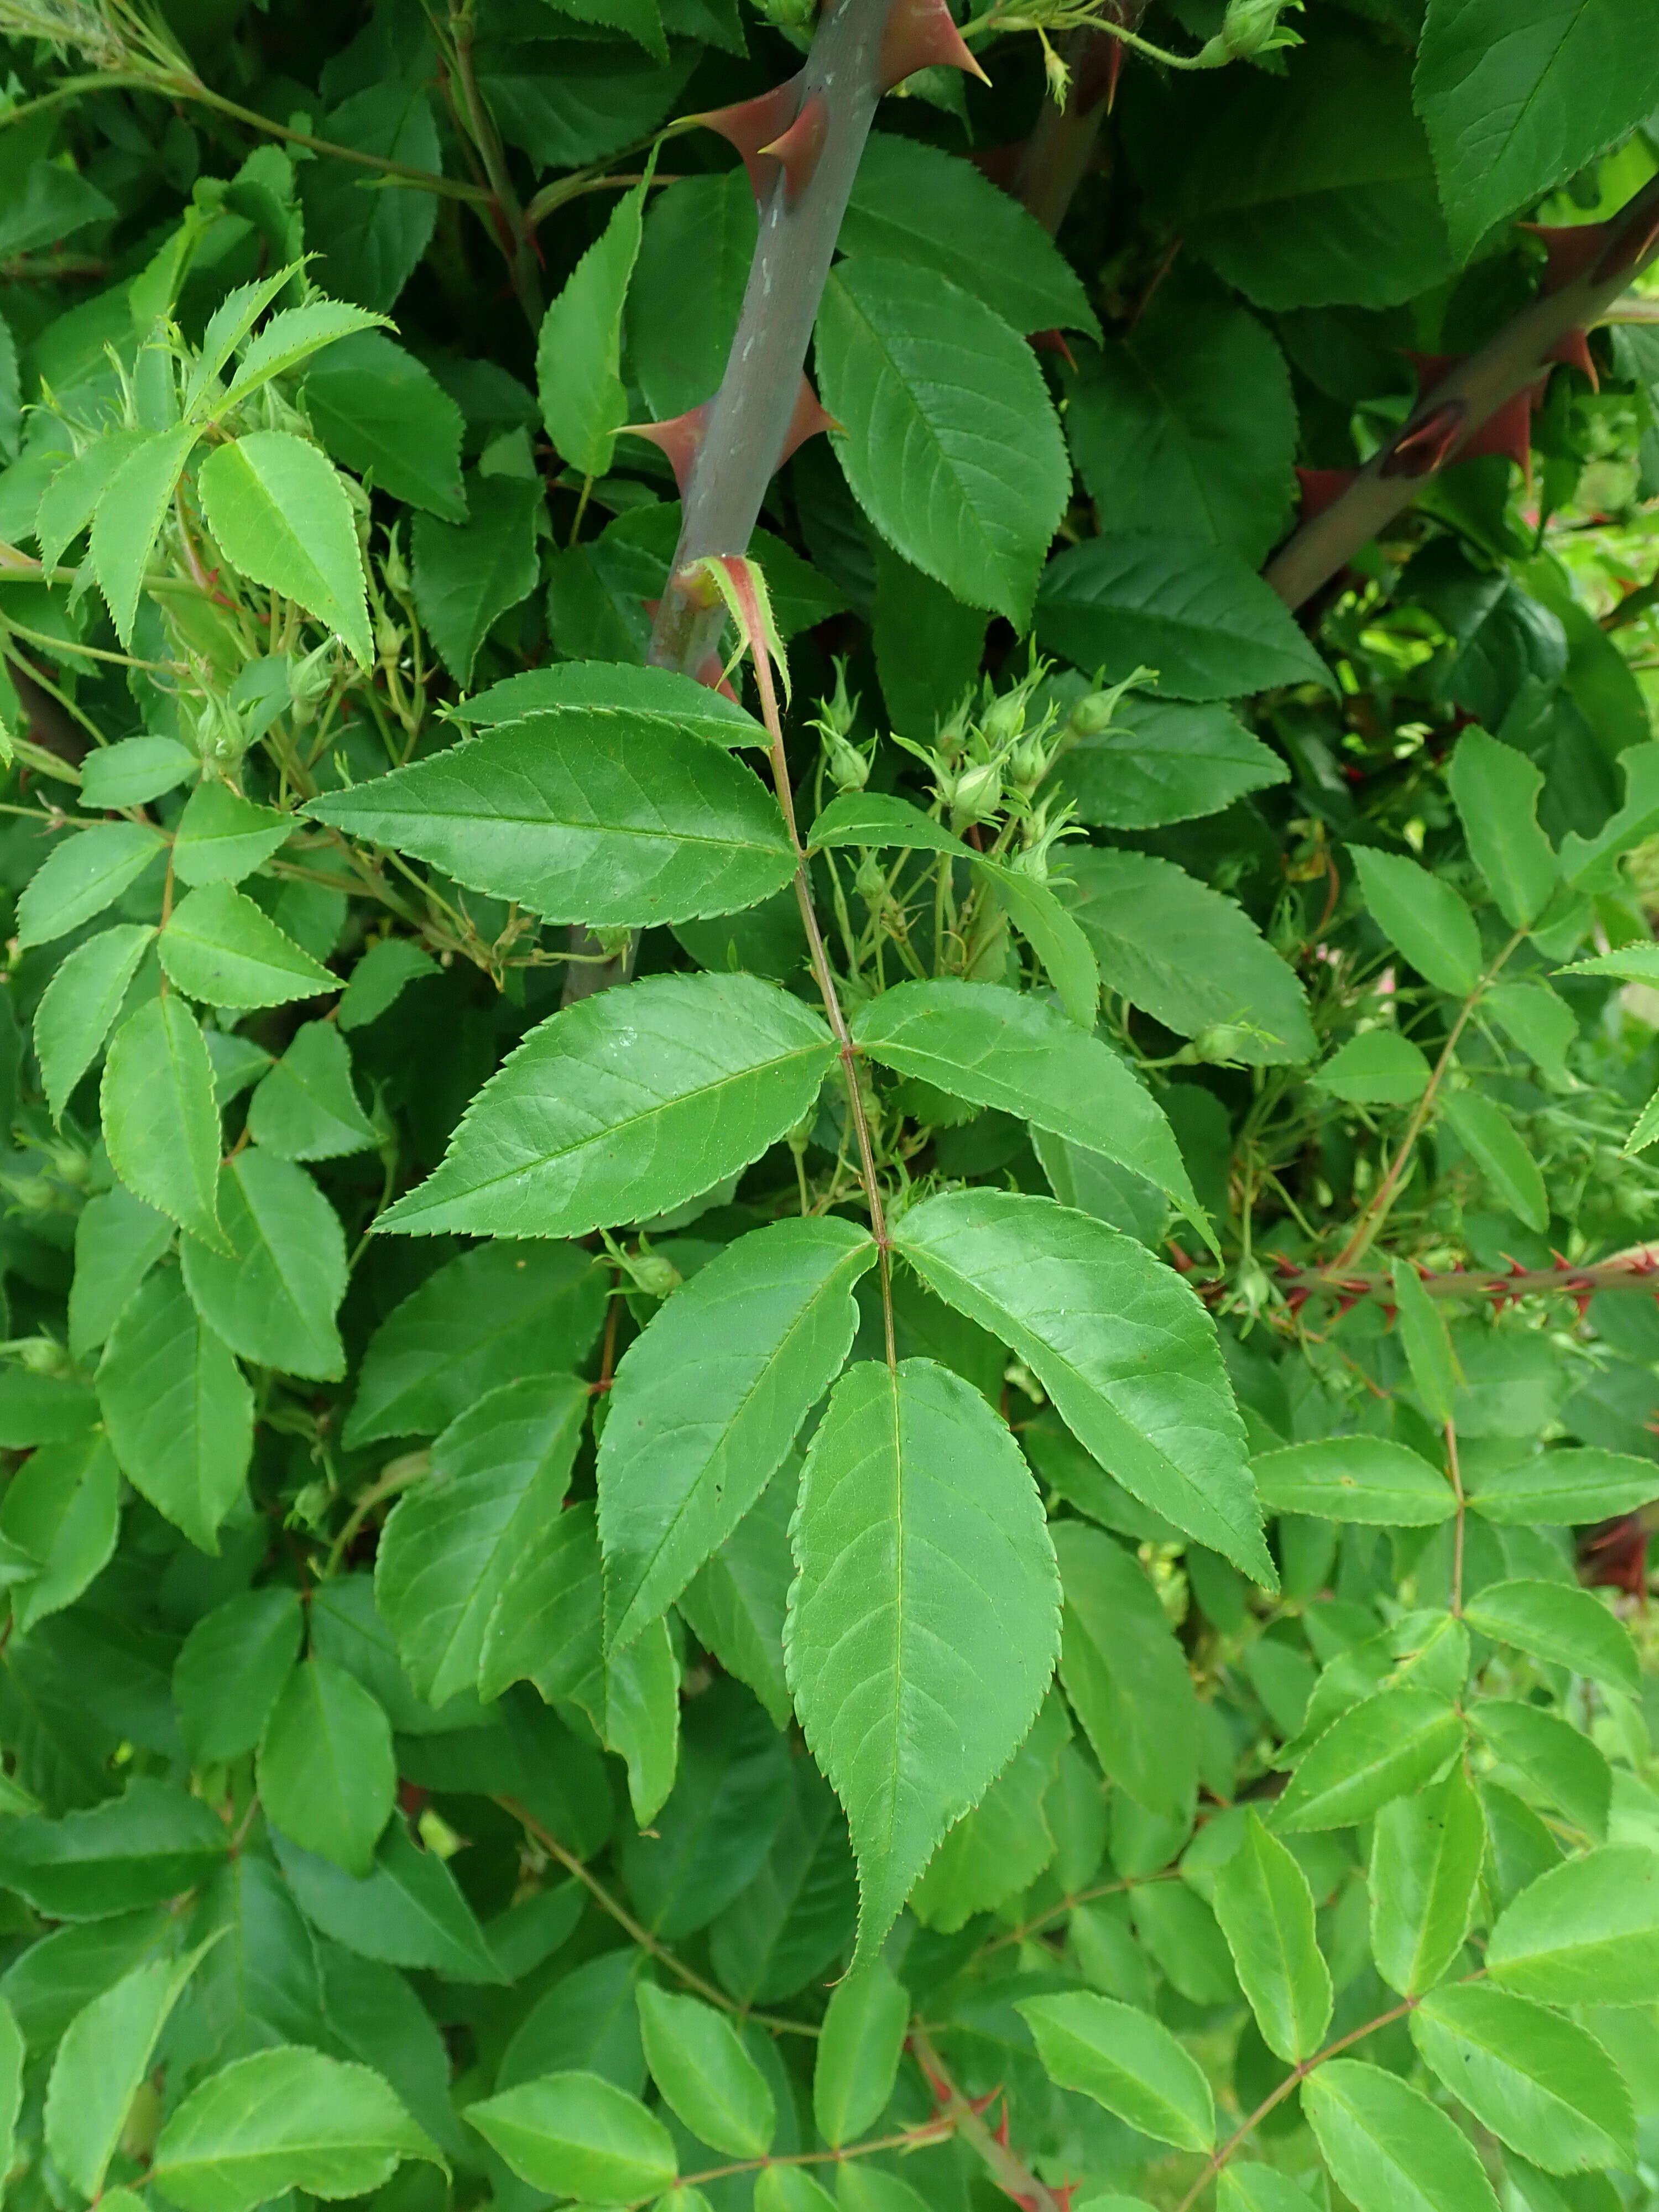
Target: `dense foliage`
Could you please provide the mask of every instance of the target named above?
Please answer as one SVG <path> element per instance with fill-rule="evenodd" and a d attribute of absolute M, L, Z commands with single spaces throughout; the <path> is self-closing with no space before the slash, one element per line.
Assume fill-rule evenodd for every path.
<path fill-rule="evenodd" d="M 1644 1547 L 1659 1484 L 1659 584 L 1658 38 L 1645 0 L 994 0 L 957 30 L 942 2 L 723 0 L 0 1 L 0 869 L 9 950 L 1 1001 L 0 2161 L 15 2207 L 216 2212 L 358 2197 L 392 2212 L 577 2203 L 692 2212 L 1123 2212 L 1218 2200 L 1221 2212 L 1633 2212 L 1659 2192 L 1659 1719 Z"/>

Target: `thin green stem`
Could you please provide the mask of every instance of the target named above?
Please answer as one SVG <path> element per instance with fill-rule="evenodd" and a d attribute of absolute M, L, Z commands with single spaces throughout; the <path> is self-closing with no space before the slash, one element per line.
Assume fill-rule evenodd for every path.
<path fill-rule="evenodd" d="M 1456 1504 L 1455 1527 L 1450 1611 L 1454 1618 L 1462 1617 L 1466 1523 L 1466 1499 L 1461 1475 L 1455 1424 L 1449 1418 L 1444 1425 L 1448 1472 Z"/>

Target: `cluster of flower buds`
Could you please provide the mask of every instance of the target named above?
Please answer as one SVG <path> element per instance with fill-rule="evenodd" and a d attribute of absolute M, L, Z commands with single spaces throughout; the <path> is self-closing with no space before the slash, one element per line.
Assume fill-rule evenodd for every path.
<path fill-rule="evenodd" d="M 860 696 L 848 693 L 846 678 L 847 659 L 839 656 L 835 659 L 836 687 L 832 696 L 819 702 L 819 714 L 807 724 L 818 733 L 828 778 L 840 793 L 862 790 L 867 782 L 877 741 L 873 736 L 864 746 L 853 742 L 850 735 L 857 720 Z"/>

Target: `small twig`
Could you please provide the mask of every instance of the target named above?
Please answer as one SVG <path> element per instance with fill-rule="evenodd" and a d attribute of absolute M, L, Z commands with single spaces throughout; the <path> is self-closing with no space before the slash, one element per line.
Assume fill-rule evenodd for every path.
<path fill-rule="evenodd" d="M 523 1826 L 538 1846 L 586 1887 L 595 1902 L 635 1942 L 691 1990 L 722 2010 L 753 2021 L 774 2033 L 787 2033 L 816 2038 L 821 2031 L 814 2025 L 775 2015 L 749 2012 L 687 1965 L 630 1914 L 574 1853 L 570 1851 L 516 1798 L 500 1795 L 494 1801 Z"/>
<path fill-rule="evenodd" d="M 912 2025 L 908 2044 L 952 2128 L 977 2154 L 999 2188 L 1027 2208 L 1027 2212 L 1060 2212 L 1060 2200 L 988 2126 L 946 2070 L 925 2029 L 918 2023 Z"/>

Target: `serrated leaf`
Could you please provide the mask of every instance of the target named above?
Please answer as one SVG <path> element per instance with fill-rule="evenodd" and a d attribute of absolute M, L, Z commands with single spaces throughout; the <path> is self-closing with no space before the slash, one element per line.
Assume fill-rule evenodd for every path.
<path fill-rule="evenodd" d="M 537 349 L 537 380 L 543 421 L 556 450 L 582 475 L 597 477 L 610 472 L 617 434 L 627 418 L 627 396 L 620 374 L 622 321 L 629 284 L 640 249 L 647 186 L 641 182 L 618 201 L 599 237 L 589 246 L 543 318 Z"/>
<path fill-rule="evenodd" d="M 1279 598 L 1238 555 L 1199 538 L 1145 531 L 1116 531 L 1068 549 L 1047 565 L 1037 599 L 1035 630 L 1041 647 L 1088 671 L 1102 671 L 1106 683 L 1120 683 L 1148 665 L 1158 671 L 1154 689 L 1160 697 L 1195 701 L 1228 699 L 1280 685 L 1330 682 L 1328 672 Z"/>
<path fill-rule="evenodd" d="M 240 1593 L 202 1617 L 186 1636 L 173 1669 L 172 1687 L 181 1733 L 196 1765 L 226 1764 L 254 1748 L 282 1686 L 300 1655 L 305 1620 L 298 1592 L 278 1585 Z"/>
<path fill-rule="evenodd" d="M 812 2081 L 813 2117 L 824 2141 L 838 2148 L 866 2133 L 879 2118 L 892 2094 L 909 2019 L 909 1994 L 879 1958 L 838 1981 L 831 1991 L 814 2058 Z"/>
<path fill-rule="evenodd" d="M 191 793 L 177 825 L 173 854 L 174 872 L 180 882 L 194 886 L 237 882 L 251 873 L 285 842 L 296 826 L 295 817 L 252 802 L 218 781 L 204 781 Z"/>
<path fill-rule="evenodd" d="M 489 727 L 545 713 L 572 715 L 586 726 L 600 719 L 622 714 L 635 726 L 650 726 L 655 734 L 691 734 L 725 746 L 752 745 L 764 750 L 769 742 L 764 727 L 738 702 L 672 670 L 580 659 L 525 672 L 495 684 L 464 703 L 459 714 L 474 727 Z"/>
<path fill-rule="evenodd" d="M 1448 773 L 1448 781 L 1473 854 L 1505 920 L 1516 930 L 1529 927 L 1547 906 L 1559 879 L 1559 866 L 1548 839 L 1536 820 L 1536 808 L 1545 776 L 1527 756 L 1476 726 L 1466 730 L 1458 742 Z"/>
<path fill-rule="evenodd" d="M 94 918 L 120 896 L 163 849 L 160 834 L 143 823 L 101 823 L 69 835 L 52 850 L 24 888 L 17 904 L 18 940 L 22 947 L 48 943 Z"/>
<path fill-rule="evenodd" d="M 463 690 L 469 687 L 478 652 L 495 622 L 526 599 L 537 582 L 539 569 L 534 522 L 542 501 L 539 484 L 517 477 L 473 475 L 465 481 L 468 520 L 458 524 L 427 514 L 416 514 L 410 532 L 416 608 L 451 674 Z"/>
<path fill-rule="evenodd" d="M 1292 501 L 1297 416 L 1285 358 L 1267 329 L 1242 306 L 1214 293 L 1182 288 L 1178 281 L 1162 289 L 1145 315 L 1087 360 L 1065 415 L 1067 435 L 1082 482 L 1114 530 L 1171 530 L 1232 550 L 1253 564 L 1261 562 L 1281 536 Z"/>
<path fill-rule="evenodd" d="M 0 1883 L 21 1894 L 45 1916 L 64 1921 L 100 1921 L 163 1902 L 210 1879 L 224 1863 L 230 1836 L 213 1808 L 175 1784 L 142 1776 L 129 1782 L 123 1795 L 55 1820 L 34 1814 L 9 1820 L 0 1828 Z"/>
<path fill-rule="evenodd" d="M 1538 1235 L 1547 1231 L 1549 1214 L 1548 1194 L 1536 1160 L 1515 1128 L 1509 1115 L 1497 1102 L 1468 1090 L 1451 1093 L 1443 1103 L 1445 1120 L 1480 1171 L 1498 1201 Z"/>
<path fill-rule="evenodd" d="M 60 1121 L 74 1090 L 95 1058 L 125 999 L 127 989 L 155 933 L 147 926 L 116 924 L 76 948 L 57 969 L 36 1010 L 33 1035 L 44 1087 L 54 1121 Z"/>
<path fill-rule="evenodd" d="M 292 260 L 254 282 L 234 287 L 216 307 L 203 331 L 196 358 L 184 395 L 184 412 L 192 416 L 210 381 L 219 377 L 238 346 L 244 341 L 262 313 L 301 271 L 301 264 Z"/>
<path fill-rule="evenodd" d="M 1054 781 L 1076 805 L 1080 820 L 1106 827 L 1131 830 L 1157 828 L 1218 812 L 1243 796 L 1288 780 L 1284 763 L 1220 703 L 1188 703 L 1132 695 L 1118 703 L 1110 729 L 1069 743 L 1054 765 Z"/>
<path fill-rule="evenodd" d="M 574 1503 L 538 1531 L 507 1577 L 484 1632 L 478 1675 L 480 1695 L 492 1699 L 517 1680 L 532 1680 L 546 1702 L 570 1701 L 586 1713 L 597 1733 L 604 1727 L 605 1702 L 602 1571 L 593 1506 L 585 1500 Z"/>
<path fill-rule="evenodd" d="M 1486 1823 L 1479 1796 L 1461 1765 L 1431 1789 L 1396 1799 L 1378 1811 L 1373 1832 L 1369 1883 L 1372 1953 L 1383 1979 L 1404 1996 L 1419 1996 L 1438 1982 L 1458 1955 L 1471 1924 L 1486 1843 Z"/>
<path fill-rule="evenodd" d="M 369 1873 L 376 1844 L 392 1813 L 397 1784 L 390 1724 L 382 1708 L 355 1677 L 327 1658 L 313 1656 L 289 1674 L 266 1721 L 259 1742 L 256 1775 L 262 1803 L 271 1824 L 298 1844 L 361 1877 Z"/>
<path fill-rule="evenodd" d="M 200 434 L 196 427 L 188 425 L 157 433 L 128 453 L 100 493 L 92 522 L 90 556 L 93 568 L 123 646 L 131 648 L 145 574 L 181 473 Z"/>
<path fill-rule="evenodd" d="M 652 416 L 664 422 L 701 404 L 718 388 L 731 349 L 758 233 L 754 196 L 746 173 L 734 169 L 721 175 L 689 175 L 653 194 L 627 300 L 628 354 Z"/>
<path fill-rule="evenodd" d="M 10 1592 L 11 1617 L 15 1632 L 25 1636 L 40 1620 L 72 1603 L 108 1563 L 115 1549 L 120 1516 L 120 1475 L 107 1440 L 100 1431 L 88 1429 L 81 1435 L 38 1445 L 15 1474 L 0 1504 L 0 1536 L 39 1565 L 39 1572 Z"/>
<path fill-rule="evenodd" d="M 1061 1571 L 1065 1603 L 1060 1674 L 1069 1700 L 1109 1779 L 1146 1811 L 1176 1822 L 1189 1820 L 1198 1782 L 1199 1717 L 1191 1677 L 1170 1622 L 1138 1563 L 1113 1539 L 1077 1520 L 1055 1522 L 1052 1534 Z"/>
<path fill-rule="evenodd" d="M 252 1446 L 253 1396 L 228 1347 L 197 1315 L 179 1273 L 169 1267 L 149 1275 L 119 1315 L 106 1344 L 97 1374 L 99 1400 L 114 1454 L 129 1482 L 203 1551 L 217 1553 L 217 1529 L 242 1493 Z"/>
<path fill-rule="evenodd" d="M 1463 1720 L 1449 1703 L 1425 1689 L 1401 1686 L 1365 1698 L 1337 1718 L 1304 1753 L 1276 1807 L 1275 1825 L 1285 1833 L 1351 1826 L 1407 1792 L 1419 1789 L 1459 1750 L 1464 1741 Z"/>
<path fill-rule="evenodd" d="M 306 1161 L 335 1158 L 362 1151 L 377 1141 L 374 1127 L 362 1110 L 353 1083 L 351 1054 L 335 1022 L 319 1020 L 305 1024 L 295 1032 L 282 1058 L 259 1082 L 248 1103 L 246 1125 L 251 1139 L 267 1153 L 281 1159 Z"/>
<path fill-rule="evenodd" d="M 738 1525 L 781 1464 L 806 1416 L 842 1366 L 858 1324 L 851 1290 L 878 1257 L 873 1242 L 851 1224 L 836 1218 L 779 1222 L 731 1244 L 660 1308 L 618 1365 L 598 1457 L 599 1528 L 605 1554 L 608 1638 L 613 1650 L 625 1646 L 667 1606 Z"/>
<path fill-rule="evenodd" d="M 462 520 L 467 510 L 460 477 L 464 421 L 460 409 L 425 366 L 380 331 L 366 330 L 331 344 L 325 358 L 313 362 L 304 380 L 304 404 L 313 426 L 328 453 L 392 497 L 446 520 Z"/>
<path fill-rule="evenodd" d="M 1306 1063 L 1318 1053 L 1304 993 L 1296 975 L 1238 906 L 1168 861 L 1135 852 L 1095 848 L 1067 854 L 1068 902 L 1095 950 L 1104 984 L 1181 1036 L 1200 1037 L 1212 1031 L 1218 1057 L 1254 1066 Z"/>
<path fill-rule="evenodd" d="M 635 2099 L 593 2073 L 573 2071 L 545 2075 L 466 2107 L 465 2116 L 520 2179 L 539 2191 L 603 2205 L 658 2196 L 675 2181 L 678 2165 L 668 2130 Z"/>
<path fill-rule="evenodd" d="M 1614 1844 L 1589 1850 L 1547 1871 L 1515 1898 L 1493 1925 L 1486 1960 L 1495 1984 L 1549 2004 L 1642 2005 L 1659 1999 L 1659 1855 L 1637 1844 Z"/>
<path fill-rule="evenodd" d="M 1400 1105 L 1413 1103 L 1426 1090 L 1431 1072 L 1429 1060 L 1417 1044 L 1395 1030 L 1380 1028 L 1362 1032 L 1342 1045 L 1310 1079 L 1316 1086 L 1349 1103 Z"/>
<path fill-rule="evenodd" d="M 332 1206 L 305 1170 L 248 1145 L 238 1150 L 220 1170 L 217 1212 L 230 1250 L 222 1253 L 187 1234 L 180 1244 L 185 1282 L 197 1310 L 214 1333 L 245 1359 L 286 1374 L 334 1381 L 345 1373 L 345 1355 L 335 1317 L 348 1285 L 345 1234 Z"/>
<path fill-rule="evenodd" d="M 1331 1975 L 1320 1950 L 1316 1927 L 1315 1900 L 1306 1875 L 1289 1850 L 1250 1812 L 1237 1848 L 1218 1871 L 1212 1903 L 1265 2043 L 1281 2058 L 1293 2064 L 1310 2057 L 1321 2045 L 1329 2024 L 1334 2000 Z"/>
<path fill-rule="evenodd" d="M 1587 1525 L 1635 1510 L 1659 1496 L 1659 1468 L 1645 1458 L 1596 1449 L 1565 1449 L 1546 1451 L 1516 1467 L 1503 1469 L 1471 1483 L 1467 1495 L 1469 1507 L 1498 1525 Z"/>
<path fill-rule="evenodd" d="M 881 258 L 934 270 L 971 295 L 1019 333 L 1070 328 L 1099 337 L 1099 324 L 1083 284 L 1042 227 L 1017 198 L 1000 190 L 963 156 L 894 132 L 876 131 L 866 139 L 837 239 L 838 252 L 849 258 Z"/>
<path fill-rule="evenodd" d="M 312 803 L 307 811 L 359 837 L 417 855 L 471 888 L 519 902 L 545 920 L 640 927 L 731 911 L 758 902 L 791 881 L 797 860 L 775 800 L 750 769 L 707 742 L 617 714 L 590 720 L 536 714 L 407 768 Z"/>
<path fill-rule="evenodd" d="M 315 447 L 285 431 L 255 430 L 218 446 L 203 464 L 197 483 L 209 525 L 225 557 L 246 578 L 298 603 L 326 629 L 340 635 L 360 667 L 368 669 L 374 659 L 362 556 L 350 501 L 333 467 Z"/>
<path fill-rule="evenodd" d="M 1397 1256 L 1391 1263 L 1391 1278 L 1400 1334 L 1413 1382 L 1429 1417 L 1443 1425 L 1453 1419 L 1460 1375 L 1445 1320 L 1413 1265 Z"/>
<path fill-rule="evenodd" d="M 862 1905 L 855 1967 L 872 1955 L 940 1838 L 981 1796 L 1032 1723 L 1052 1670 L 1058 1642 L 1058 1578 L 1036 1491 L 1012 1439 L 971 1386 L 930 1361 L 909 1359 L 892 1371 L 870 1362 L 852 1368 L 836 1387 L 808 1455 L 793 1536 L 798 1571 L 786 1633 L 786 1666 L 807 1741 L 847 1810 L 860 1870 Z"/>
<path fill-rule="evenodd" d="M 150 434 L 141 428 L 119 427 L 104 431 L 57 471 L 43 493 L 34 515 L 34 532 L 45 570 L 56 568 L 70 543 L 88 527 L 103 493 L 131 455 L 150 441 Z"/>
<path fill-rule="evenodd" d="M 1184 1210 L 1200 1212 L 1178 1146 L 1158 1104 L 1110 1048 L 1038 1000 L 995 986 L 937 979 L 902 983 L 870 1001 L 854 1018 L 852 1031 L 860 1048 L 898 1073 L 921 1078 L 951 1094 L 1008 1112 L 1127 1167 L 1162 1188 Z"/>
<path fill-rule="evenodd" d="M 1187 1285 L 1132 1238 L 1041 1197 L 979 1189 L 939 1194 L 902 1215 L 894 1235 L 896 1247 L 936 1293 L 1001 1339 L 1033 1368 L 1071 1430 L 1133 1495 L 1234 1561 L 1268 1589 L 1277 1585 L 1244 1454 L 1244 1433 L 1223 1367 L 1212 1323 Z"/>
<path fill-rule="evenodd" d="M 726 1672 L 752 1689 L 779 1729 L 788 1729 L 793 1713 L 784 1672 L 781 1642 L 788 1589 L 794 1572 L 787 1532 L 799 1486 L 799 1462 L 792 1449 L 762 1495 L 716 1551 L 708 1559 L 675 1601 L 683 1620 Z"/>
<path fill-rule="evenodd" d="M 247 346 L 222 398 L 210 410 L 214 417 L 228 411 L 275 377 L 288 373 L 339 338 L 385 324 L 385 318 L 343 301 L 318 298 L 275 313 Z"/>
<path fill-rule="evenodd" d="M 438 2153 L 381 2076 L 367 2068 L 299 2046 L 279 2046 L 239 2059 L 198 2085 L 167 2121 L 156 2142 L 149 2179 L 159 2193 L 182 2212 L 246 2212 L 291 2188 L 325 2198 L 362 2196 L 377 2189 L 407 2156 L 443 2165 Z"/>
<path fill-rule="evenodd" d="M 80 1363 L 103 1345 L 128 1301 L 173 1239 L 173 1224 L 167 1218 L 148 1206 L 118 1183 L 107 1193 L 88 1201 L 75 1230 L 76 1268 L 69 1300 L 69 1342 L 72 1355 Z"/>
<path fill-rule="evenodd" d="M 1358 846 L 1349 848 L 1367 908 L 1387 938 L 1435 988 L 1460 998 L 1469 996 L 1479 981 L 1484 964 L 1478 927 L 1466 904 L 1450 885 L 1408 857 Z"/>
<path fill-rule="evenodd" d="M 1607 1836 L 1613 1779 L 1607 1757 L 1591 1739 L 1563 1717 L 1519 1699 L 1488 1698 L 1474 1705 L 1469 1714 L 1478 1737 L 1503 1765 L 1514 1769 L 1545 1802 L 1559 1809 L 1571 1825 L 1598 1842 Z"/>
<path fill-rule="evenodd" d="M 418 1694 L 435 1706 L 476 1684 L 486 1627 L 505 1582 L 538 1527 L 558 1514 L 586 1413 L 586 1387 L 573 1376 L 556 1375 L 512 1382 L 489 1392 L 447 1428 L 433 1446 L 431 1475 L 397 1504 L 383 1528 L 375 1558 L 377 1607 L 396 1637 L 404 1666 Z"/>
<path fill-rule="evenodd" d="M 854 493 L 884 538 L 909 562 L 971 605 L 991 607 L 1022 626 L 1029 617 L 1042 562 L 1065 503 L 1071 473 L 1051 404 L 1030 349 L 1000 318 L 936 271 L 895 260 L 860 258 L 842 264 L 826 283 L 816 335 L 822 401 L 842 429 L 837 448 Z"/>
<path fill-rule="evenodd" d="M 1310 2073 L 1302 2089 L 1303 2109 L 1335 2181 L 1360 2212 L 1493 2212 L 1498 2202 L 1474 2147 L 1450 2118 L 1415 2087 L 1375 2065 L 1335 2058 Z"/>
<path fill-rule="evenodd" d="M 1416 1451 L 1385 1438 L 1359 1436 L 1291 1446 L 1256 1455 L 1250 1468 L 1266 1510 L 1310 1515 L 1333 1520 L 1396 1527 L 1437 1525 L 1455 1515 L 1456 1499 L 1445 1477 Z"/>
<path fill-rule="evenodd" d="M 586 1252 L 573 1245 L 548 1243 L 522 1247 L 494 1244 L 466 1252 L 437 1269 L 392 1310 L 369 1341 L 343 1437 L 348 1449 L 402 1435 L 435 1436 L 497 1386 L 531 1376 L 569 1371 L 581 1364 L 599 1335 L 606 1309 L 605 1277 Z"/>
<path fill-rule="evenodd" d="M 1030 2029 L 1048 2076 L 1064 2088 L 1080 2090 L 1145 2135 L 1189 2151 L 1209 2151 L 1215 2142 L 1215 2117 L 1211 2088 L 1197 2063 L 1164 2026 L 1145 2012 L 1089 1990 L 1017 2000 L 1016 2008 Z"/>
<path fill-rule="evenodd" d="M 211 1006 L 254 1009 L 337 991 L 339 979 L 306 953 L 249 898 L 223 882 L 193 889 L 176 905 L 158 936 L 158 951 L 167 975 L 185 995 Z"/>
<path fill-rule="evenodd" d="M 1415 105 L 1426 126 L 1451 239 L 1460 259 L 1467 260 L 1489 229 L 1553 185 L 1565 182 L 1632 128 L 1659 102 L 1659 60 L 1638 11 L 1581 0 L 1431 0 L 1425 21 L 1414 85 Z"/>
<path fill-rule="evenodd" d="M 1537 2003 L 1492 1986 L 1468 1984 L 1431 1991 L 1410 2016 L 1411 2033 L 1419 2054 L 1448 2089 L 1501 2142 L 1547 2171 L 1562 2173 L 1632 2164 L 1635 2155 L 1635 2118 L 1626 2084 L 1605 2050 L 1584 2028 Z"/>
<path fill-rule="evenodd" d="M 439 1170 L 380 1218 L 381 1229 L 548 1237 L 581 1235 L 600 1223 L 648 1218 L 702 1194 L 756 1158 L 802 1118 L 836 1054 L 823 1020 L 781 989 L 748 975 L 664 975 L 592 997 L 549 1018 L 530 1034 L 470 1103 Z"/>
<path fill-rule="evenodd" d="M 225 1240 L 216 1211 L 221 1133 L 212 1069 L 200 1028 L 180 999 L 168 994 L 149 1001 L 126 1019 L 111 1041 L 100 1086 L 104 1137 L 116 1172 L 133 1194 L 206 1243 L 223 1249 Z"/>
<path fill-rule="evenodd" d="M 55 2055 L 46 2094 L 45 2142 L 57 2168 L 87 2197 L 96 2202 L 101 2193 L 108 2166 L 119 2144 L 132 2100 L 149 2071 L 156 2041 L 203 1955 L 203 1946 L 179 1960 L 155 1960 L 139 1966 L 76 2014 Z"/>
<path fill-rule="evenodd" d="M 641 1981 L 635 1989 L 645 2056 L 658 2088 L 668 2106 L 697 2140 L 739 2160 L 762 2159 L 770 2148 L 778 2121 L 772 2091 L 726 2018 L 695 1997 L 669 1993 Z"/>
<path fill-rule="evenodd" d="M 326 1936 L 371 1960 L 404 1968 L 425 1969 L 467 1984 L 500 1983 L 503 1972 L 453 1874 L 437 1853 L 416 1845 L 400 1815 L 387 1823 L 368 1875 L 361 1877 L 278 1835 L 275 1842 L 283 1872 L 305 1917 Z"/>
<path fill-rule="evenodd" d="M 1636 1650 L 1627 1629 L 1590 1591 L 1559 1583 L 1518 1579 L 1486 1583 L 1463 1608 L 1468 1625 L 1480 1634 L 1638 1697 L 1641 1680 Z"/>

